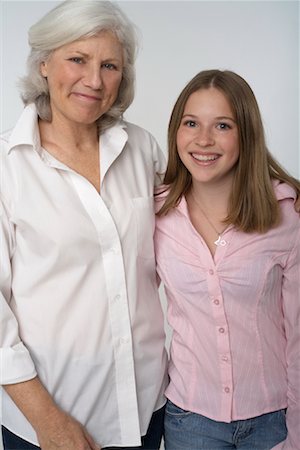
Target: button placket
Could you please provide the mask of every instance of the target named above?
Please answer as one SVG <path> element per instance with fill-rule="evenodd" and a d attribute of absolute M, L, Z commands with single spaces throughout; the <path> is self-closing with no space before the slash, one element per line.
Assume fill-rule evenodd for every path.
<path fill-rule="evenodd" d="M 127 292 L 123 257 L 119 235 L 113 219 L 106 205 L 103 200 L 85 179 L 78 177 L 73 177 L 73 181 L 79 196 L 97 231 L 103 262 L 105 281 L 107 286 L 108 298 L 109 316 L 115 360 L 115 370 L 116 382 L 118 389 L 117 401 L 120 417 L 130 417 L 130 426 L 121 425 L 121 433 L 128 434 L 127 428 L 133 433 L 139 433 L 138 412 L 135 375 L 129 310 L 127 298 Z M 101 292 L 98 297 L 101 299 Z"/>
<path fill-rule="evenodd" d="M 208 270 L 207 282 L 213 317 L 215 325 L 217 345 L 219 358 L 219 370 L 221 382 L 220 389 L 222 390 L 223 398 L 221 407 L 224 413 L 229 419 L 231 418 L 232 404 L 232 388 L 233 384 L 231 359 L 227 355 L 231 355 L 228 326 L 220 283 L 220 277 L 218 267 L 217 265 L 215 268 L 211 267 Z"/>

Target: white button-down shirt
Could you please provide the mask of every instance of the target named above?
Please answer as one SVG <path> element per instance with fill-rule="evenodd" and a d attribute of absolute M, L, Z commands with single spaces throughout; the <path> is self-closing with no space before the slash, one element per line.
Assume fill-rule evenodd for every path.
<path fill-rule="evenodd" d="M 95 440 L 103 446 L 114 445 L 131 446 L 140 445 L 140 436 L 146 434 L 152 413 L 164 404 L 166 358 L 163 315 L 157 290 L 153 241 L 154 224 L 153 189 L 165 167 L 165 159 L 156 142 L 148 132 L 136 126 L 121 121 L 100 136 L 101 184 L 101 196 L 86 179 L 56 160 L 41 147 L 35 106 L 27 106 L 14 130 L 1 137 L 1 247 L 0 294 L 1 384 L 23 382 L 38 375 L 59 406 L 85 425 Z M 37 444 L 36 433 L 3 389 L 2 410 L 2 423 L 10 430 L 24 439 Z"/>

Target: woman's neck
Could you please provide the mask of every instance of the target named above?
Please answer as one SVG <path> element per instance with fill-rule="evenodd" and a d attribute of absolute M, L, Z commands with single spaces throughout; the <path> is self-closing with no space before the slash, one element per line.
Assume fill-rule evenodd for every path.
<path fill-rule="evenodd" d="M 40 120 L 39 125 L 42 145 L 59 147 L 65 149 L 66 152 L 70 151 L 75 152 L 84 152 L 85 150 L 98 145 L 98 130 L 96 124 L 88 125 L 64 122 L 54 119 L 50 122 Z"/>

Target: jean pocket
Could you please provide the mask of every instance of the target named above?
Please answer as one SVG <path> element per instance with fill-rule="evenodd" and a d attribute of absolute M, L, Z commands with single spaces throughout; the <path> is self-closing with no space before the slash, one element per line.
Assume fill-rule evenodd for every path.
<path fill-rule="evenodd" d="M 194 414 L 192 412 L 185 410 L 179 407 L 173 403 L 169 400 L 168 399 L 166 406 L 166 414 L 171 415 L 169 416 L 184 417 Z"/>

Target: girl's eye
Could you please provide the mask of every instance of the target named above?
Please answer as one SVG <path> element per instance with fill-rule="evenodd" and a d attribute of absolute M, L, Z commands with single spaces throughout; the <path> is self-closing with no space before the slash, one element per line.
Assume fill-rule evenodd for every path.
<path fill-rule="evenodd" d="M 109 70 L 116 70 L 116 66 L 114 64 L 110 63 L 105 63 L 101 66 Z"/>
<path fill-rule="evenodd" d="M 196 122 L 191 120 L 187 120 L 182 123 L 188 127 L 192 128 L 196 127 Z"/>
<path fill-rule="evenodd" d="M 83 63 L 83 59 L 80 57 L 73 57 L 69 59 L 71 61 L 78 64 L 82 64 Z"/>
<path fill-rule="evenodd" d="M 226 130 L 231 129 L 231 126 L 229 124 L 225 123 L 219 123 L 218 125 L 217 123 L 217 128 L 221 130 Z"/>

